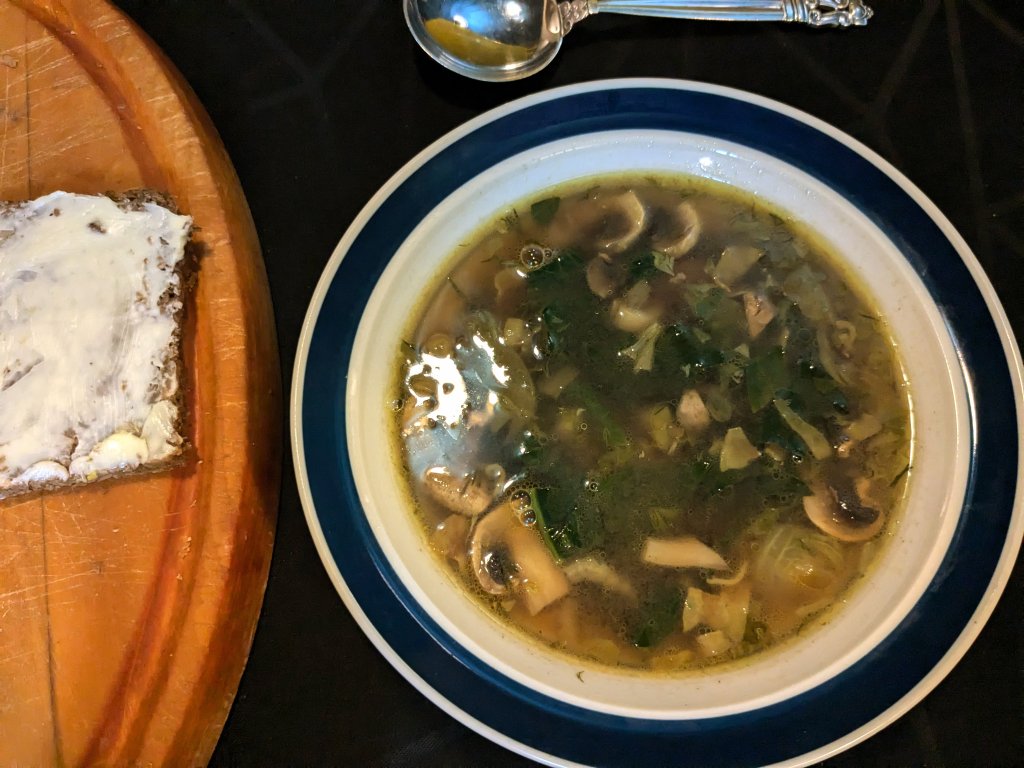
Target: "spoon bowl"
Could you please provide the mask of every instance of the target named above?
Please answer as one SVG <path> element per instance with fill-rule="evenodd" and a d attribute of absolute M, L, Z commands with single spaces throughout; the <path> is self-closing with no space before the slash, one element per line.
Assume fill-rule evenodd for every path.
<path fill-rule="evenodd" d="M 556 3 L 543 0 L 507 0 L 503 2 L 488 2 L 480 0 L 404 0 L 404 12 L 407 23 L 416 41 L 427 54 L 447 68 L 470 78 L 495 82 L 515 80 L 531 75 L 547 66 L 559 51 L 563 35 L 561 17 Z"/>
<path fill-rule="evenodd" d="M 559 51 L 562 39 L 576 23 L 598 12 L 645 16 L 707 20 L 772 21 L 802 22 L 814 26 L 863 26 L 872 15 L 871 9 L 859 0 L 732 0 L 726 4 L 713 0 L 524 0 L 403 0 L 404 14 L 410 30 L 421 48 L 432 58 L 447 68 L 470 78 L 486 81 L 511 81 L 534 74 L 549 64 Z"/>

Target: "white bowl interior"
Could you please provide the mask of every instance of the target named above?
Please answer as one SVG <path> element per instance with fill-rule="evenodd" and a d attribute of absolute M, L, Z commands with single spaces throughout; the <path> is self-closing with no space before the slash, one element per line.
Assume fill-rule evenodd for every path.
<path fill-rule="evenodd" d="M 457 643 L 501 673 L 533 689 L 583 708 L 635 717 L 681 719 L 730 714 L 774 703 L 822 683 L 864 656 L 901 622 L 929 584 L 951 540 L 965 494 L 969 459 L 969 405 L 958 356 L 942 318 L 926 288 L 894 244 L 857 208 L 814 178 L 764 153 L 704 136 L 664 131 L 611 131 L 551 143 L 510 158 L 457 189 L 415 228 L 389 263 L 370 298 L 358 330 L 350 360 L 347 392 L 348 440 L 354 478 L 369 523 L 392 568 L 427 614 Z M 537 645 L 488 614 L 477 602 L 456 588 L 448 571 L 430 551 L 395 471 L 389 399 L 399 342 L 416 307 L 460 243 L 511 204 L 556 184 L 588 176 L 621 172 L 684 173 L 734 185 L 790 213 L 815 230 L 855 269 L 890 323 L 911 389 L 914 416 L 913 463 L 909 501 L 868 584 L 851 592 L 844 606 L 823 626 L 746 663 L 714 667 L 679 677 L 661 678 L 587 667 L 584 684 L 578 676 L 582 664 L 553 653 L 537 653 Z"/>

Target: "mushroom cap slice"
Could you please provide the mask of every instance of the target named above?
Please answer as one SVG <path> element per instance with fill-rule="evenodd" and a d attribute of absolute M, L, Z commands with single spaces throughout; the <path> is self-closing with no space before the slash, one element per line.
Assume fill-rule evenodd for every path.
<path fill-rule="evenodd" d="M 803 506 L 808 519 L 821 531 L 841 541 L 853 543 L 867 541 L 879 533 L 885 522 L 885 516 L 882 512 L 863 505 L 855 498 L 840 498 L 834 489 L 821 486 L 814 488 L 814 495 L 803 497 Z"/>
<path fill-rule="evenodd" d="M 506 556 L 503 546 L 505 534 L 511 525 L 518 523 L 506 502 L 479 519 L 473 530 L 470 541 L 470 562 L 475 576 L 482 589 L 489 594 L 501 595 L 509 591 L 509 581 L 507 573 L 502 573 L 505 569 L 495 567 L 495 559 Z"/>
<path fill-rule="evenodd" d="M 634 333 L 639 333 L 649 327 L 659 319 L 664 309 L 662 305 L 656 301 L 650 300 L 651 290 L 649 283 L 642 280 L 633 285 L 621 298 L 614 299 L 610 307 L 612 324 L 618 329 Z"/>
<path fill-rule="evenodd" d="M 691 250 L 699 240 L 701 233 L 701 224 L 700 217 L 693 205 L 689 202 L 684 200 L 677 205 L 659 210 L 668 220 L 667 225 L 664 232 L 657 232 L 651 239 L 651 243 L 654 248 L 674 258 L 679 258 Z"/>
<path fill-rule="evenodd" d="M 730 245 L 724 249 L 718 261 L 712 268 L 712 276 L 716 283 L 730 291 L 743 278 L 765 253 L 763 249 L 747 245 Z"/>
<path fill-rule="evenodd" d="M 429 495 L 450 511 L 469 517 L 474 517 L 484 512 L 492 504 L 494 493 L 490 491 L 473 476 L 462 478 L 455 476 L 445 466 L 432 466 L 423 473 L 423 485 Z"/>
<path fill-rule="evenodd" d="M 632 333 L 639 333 L 657 321 L 661 314 L 662 308 L 659 304 L 641 308 L 632 307 L 620 300 L 614 300 L 611 307 L 612 324 L 618 329 Z"/>
<path fill-rule="evenodd" d="M 569 581 L 548 550 L 535 527 L 524 525 L 515 514 L 511 500 L 506 499 L 485 516 L 479 520 L 472 534 L 470 544 L 470 564 L 479 583 L 486 592 L 497 595 L 514 592 L 533 616 L 551 603 L 566 595 L 570 588 Z M 505 562 L 496 565 L 501 557 Z"/>
<path fill-rule="evenodd" d="M 634 191 L 628 190 L 616 193 L 598 193 L 595 197 L 582 199 L 561 206 L 544 236 L 545 242 L 556 248 L 563 248 L 579 243 L 613 255 L 621 253 L 633 245 L 645 230 L 647 219 L 646 210 Z"/>

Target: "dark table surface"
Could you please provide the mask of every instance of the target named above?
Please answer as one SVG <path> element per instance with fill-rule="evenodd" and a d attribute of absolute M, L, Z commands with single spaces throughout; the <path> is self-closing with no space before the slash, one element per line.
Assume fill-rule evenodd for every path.
<path fill-rule="evenodd" d="M 345 0 L 122 0 L 121 6 L 160 44 L 205 104 L 233 159 L 255 219 L 269 273 L 286 388 L 304 313 L 318 276 L 342 233 L 375 190 L 414 154 L 458 124 L 508 100 L 554 86 L 617 76 L 679 77 L 732 86 L 780 100 L 834 124 L 874 149 L 919 185 L 959 229 L 993 280 L 1019 337 L 1024 333 L 1024 75 L 1024 4 L 1016 0 L 874 0 L 876 15 L 866 29 L 821 32 L 792 26 L 677 22 L 606 16 L 592 18 L 571 33 L 556 63 L 537 76 L 515 84 L 478 84 L 442 70 L 419 51 L 406 31 L 399 3 Z M 314 549 L 300 506 L 290 459 L 286 458 L 276 545 L 261 620 L 236 701 L 212 761 L 213 766 L 524 766 L 530 763 L 477 736 L 435 707 L 395 672 L 359 630 L 331 586 Z M 1019 564 L 994 614 L 964 659 L 925 700 L 880 734 L 825 763 L 830 766 L 1024 766 L 1024 572 Z"/>

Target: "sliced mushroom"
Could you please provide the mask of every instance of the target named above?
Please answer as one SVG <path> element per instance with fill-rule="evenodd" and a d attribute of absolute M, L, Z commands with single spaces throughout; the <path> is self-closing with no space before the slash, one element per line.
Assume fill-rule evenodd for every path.
<path fill-rule="evenodd" d="M 765 253 L 762 249 L 756 247 L 743 245 L 739 246 L 727 246 L 723 251 L 721 257 L 712 269 L 712 276 L 715 281 L 728 290 L 732 290 L 733 286 L 741 280 Z"/>
<path fill-rule="evenodd" d="M 471 566 L 481 587 L 490 594 L 500 595 L 510 593 L 521 599 L 528 612 L 533 615 L 568 593 L 570 586 L 568 580 L 547 549 L 535 527 L 524 525 L 515 514 L 511 501 L 507 500 L 479 520 L 472 534 L 470 549 Z"/>
<path fill-rule="evenodd" d="M 582 241 L 586 245 L 613 254 L 622 253 L 633 245 L 643 232 L 646 224 L 646 210 L 634 191 L 625 191 L 613 194 L 599 194 L 592 198 L 582 199 L 570 204 L 563 204 L 550 224 L 546 236 L 546 241 L 556 248 L 564 248 Z"/>
<path fill-rule="evenodd" d="M 665 225 L 651 237 L 651 243 L 654 248 L 676 258 L 683 256 L 695 246 L 701 236 L 701 224 L 699 215 L 693 205 L 687 201 L 682 201 L 676 206 L 658 211 L 664 214 Z"/>
<path fill-rule="evenodd" d="M 586 278 L 589 290 L 601 299 L 606 299 L 614 293 L 618 286 L 614 273 L 607 259 L 602 254 L 591 259 L 586 268 Z"/>
<path fill-rule="evenodd" d="M 639 281 L 627 291 L 622 298 L 614 300 L 611 306 L 612 324 L 618 329 L 633 333 L 638 333 L 648 328 L 659 319 L 663 311 L 663 307 L 658 302 L 650 300 L 650 285 L 645 281 Z"/>
<path fill-rule="evenodd" d="M 653 565 L 678 568 L 707 568 L 713 570 L 729 570 L 728 564 L 716 551 L 692 536 L 684 536 L 676 538 L 665 538 L 647 537 L 640 556 L 644 562 Z"/>
<path fill-rule="evenodd" d="M 763 294 L 747 292 L 743 294 L 745 313 L 748 325 L 748 329 L 751 339 L 757 338 L 769 323 L 773 320 L 777 313 L 775 305 Z"/>
<path fill-rule="evenodd" d="M 488 489 L 474 474 L 467 477 L 456 477 L 444 466 L 435 466 L 427 469 L 423 476 L 423 484 L 428 494 L 450 511 L 469 517 L 474 517 L 484 512 L 493 501 L 494 491 Z"/>
<path fill-rule="evenodd" d="M 691 389 L 684 392 L 676 408 L 676 419 L 690 435 L 697 435 L 705 431 L 711 423 L 711 416 L 703 400 L 697 390 Z"/>
<path fill-rule="evenodd" d="M 504 540 L 507 530 L 513 525 L 521 525 L 515 518 L 508 504 L 503 504 L 478 521 L 473 531 L 470 546 L 470 562 L 478 582 L 483 590 L 489 594 L 500 595 L 506 594 L 515 575 L 515 568 Z"/>
<path fill-rule="evenodd" d="M 661 315 L 662 308 L 658 306 L 652 306 L 640 308 L 630 306 L 620 299 L 612 302 L 612 322 L 615 327 L 621 330 L 633 333 L 638 333 L 655 323 Z"/>
<path fill-rule="evenodd" d="M 632 600 L 636 600 L 637 594 L 631 583 L 606 563 L 593 557 L 584 557 L 567 564 L 563 569 L 570 582 L 576 584 L 586 581 L 592 582 L 610 591 Z"/>
<path fill-rule="evenodd" d="M 821 531 L 841 541 L 848 542 L 862 542 L 870 539 L 879 533 L 885 521 L 885 515 L 873 508 L 867 506 L 853 494 L 845 492 L 841 493 L 831 487 L 818 486 L 814 488 L 814 495 L 803 497 L 803 506 L 808 519 Z"/>

